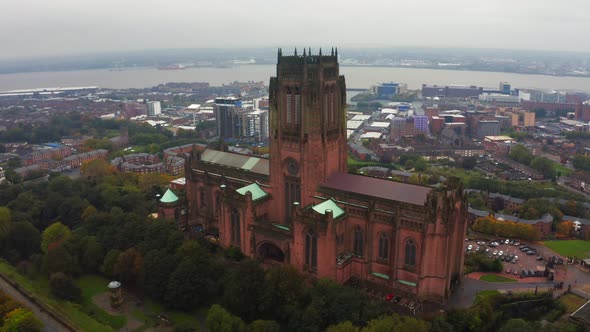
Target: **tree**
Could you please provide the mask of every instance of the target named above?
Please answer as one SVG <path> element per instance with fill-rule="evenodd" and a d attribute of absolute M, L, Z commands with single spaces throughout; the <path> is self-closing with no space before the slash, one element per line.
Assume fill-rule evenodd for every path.
<path fill-rule="evenodd" d="M 130 248 L 119 255 L 116 263 L 114 267 L 114 273 L 122 282 L 132 284 L 137 281 L 141 268 L 143 259 L 140 253 L 134 248 Z"/>
<path fill-rule="evenodd" d="M 462 168 L 469 170 L 474 168 L 476 166 L 477 162 L 477 158 L 475 157 L 466 157 L 464 158 L 463 158 L 461 166 L 462 166 Z"/>
<path fill-rule="evenodd" d="M 235 266 L 229 273 L 224 283 L 223 304 L 231 312 L 243 318 L 247 321 L 251 321 L 260 317 L 264 317 L 271 309 L 265 295 L 267 286 L 265 278 L 265 273 L 261 266 L 254 261 L 246 260 Z"/>
<path fill-rule="evenodd" d="M 330 326 L 326 331 L 327 332 L 359 332 L 360 328 L 356 326 L 351 322 L 350 321 L 346 321 L 339 324 Z"/>
<path fill-rule="evenodd" d="M 536 157 L 531 161 L 530 166 L 542 174 L 543 174 L 544 178 L 552 178 L 555 174 L 555 172 L 553 166 L 553 161 L 552 161 L 545 157 Z"/>
<path fill-rule="evenodd" d="M 82 164 L 81 169 L 81 173 L 85 176 L 89 178 L 101 178 L 113 173 L 114 171 L 112 166 L 105 160 L 101 159 L 98 159 Z"/>
<path fill-rule="evenodd" d="M 500 332 L 534 332 L 538 330 L 538 326 L 534 326 L 537 324 L 530 323 L 528 322 L 523 319 L 517 318 L 519 319 L 511 319 L 506 322 L 507 323 L 498 330 Z"/>
<path fill-rule="evenodd" d="M 11 213 L 10 209 L 6 207 L 0 207 L 0 238 L 4 238 L 8 233 L 10 225 L 11 219 L 12 221 Z"/>
<path fill-rule="evenodd" d="M 41 239 L 39 231 L 29 222 L 12 222 L 10 225 L 6 239 L 6 248 L 12 258 L 11 261 L 16 262 L 28 258 L 33 254 L 39 252 Z"/>
<path fill-rule="evenodd" d="M 58 246 L 68 238 L 71 234 L 70 229 L 66 226 L 59 222 L 54 223 L 43 231 L 42 237 L 41 246 L 42 251 L 46 253 L 51 248 L 49 247 L 54 247 Z"/>
<path fill-rule="evenodd" d="M 115 275 L 115 271 L 114 267 L 118 260 L 118 258 L 121 253 L 121 251 L 117 249 L 111 249 L 106 255 L 104 259 L 103 263 L 101 267 L 101 272 L 105 275 L 109 277 L 114 277 Z"/>
<path fill-rule="evenodd" d="M 216 304 L 209 309 L 207 314 L 206 323 L 207 331 L 214 332 L 246 332 L 246 327 L 243 321 L 238 317 L 232 315 L 222 307 Z"/>
<path fill-rule="evenodd" d="M 517 144 L 511 148 L 509 155 L 510 158 L 518 162 L 523 164 L 528 165 L 530 164 L 533 157 L 532 153 L 523 145 L 519 144 Z"/>
<path fill-rule="evenodd" d="M 41 331 L 44 325 L 34 316 L 32 312 L 23 308 L 19 308 L 14 310 L 7 314 L 4 318 L 4 323 L 0 331 L 13 332 L 19 331 L 26 332 L 34 332 Z"/>
<path fill-rule="evenodd" d="M 281 328 L 279 324 L 275 321 L 269 320 L 256 320 L 249 324 L 248 329 L 249 331 L 256 332 L 280 332 Z"/>
<path fill-rule="evenodd" d="M 556 227 L 556 229 L 557 233 L 561 234 L 564 236 L 568 237 L 574 234 L 574 226 L 573 222 L 569 221 L 563 221 L 559 223 L 558 223 Z"/>
<path fill-rule="evenodd" d="M 425 159 L 423 158 L 418 158 L 415 163 L 414 167 L 416 171 L 420 172 L 424 172 L 427 168 L 427 163 Z"/>
<path fill-rule="evenodd" d="M 43 257 L 43 270 L 49 275 L 60 272 L 70 275 L 79 273 L 80 269 L 78 263 L 74 257 L 67 251 L 64 245 L 60 245 L 55 248 L 53 248 L 46 253 Z"/>
<path fill-rule="evenodd" d="M 95 236 L 91 236 L 85 238 L 82 257 L 82 263 L 86 270 L 91 273 L 98 272 L 104 258 L 104 252 L 103 248 Z"/>
<path fill-rule="evenodd" d="M 80 302 L 82 293 L 80 288 L 78 288 L 70 277 L 61 272 L 57 272 L 50 276 L 50 287 L 51 293 L 59 298 L 75 302 Z"/>
<path fill-rule="evenodd" d="M 157 300 L 163 300 L 166 293 L 168 280 L 170 275 L 170 271 L 174 271 L 177 265 L 178 259 L 174 256 L 162 250 L 153 249 L 146 254 L 143 261 L 142 270 L 142 282 L 145 293 L 149 294 L 152 297 Z"/>
<path fill-rule="evenodd" d="M 208 260 L 206 257 L 201 256 L 199 257 L 184 257 L 171 274 L 167 283 L 167 291 L 164 297 L 165 303 L 172 308 L 188 308 L 201 305 L 207 302 L 210 294 L 215 288 L 215 281 L 220 278 L 212 269 Z"/>
<path fill-rule="evenodd" d="M 266 282 L 272 307 L 274 311 L 274 315 L 281 320 L 288 320 L 289 316 L 294 308 L 303 302 L 308 293 L 308 291 L 304 277 L 300 274 L 296 268 L 290 265 L 275 265 L 268 270 L 266 274 Z"/>

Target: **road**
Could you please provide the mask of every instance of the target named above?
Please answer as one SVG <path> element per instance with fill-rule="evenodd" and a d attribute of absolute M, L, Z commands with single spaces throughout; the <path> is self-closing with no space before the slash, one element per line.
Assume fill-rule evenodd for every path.
<path fill-rule="evenodd" d="M 35 316 L 39 318 L 44 325 L 43 331 L 48 332 L 53 332 L 70 331 L 70 329 L 60 323 L 47 314 L 45 311 L 35 304 L 30 301 L 16 289 L 11 285 L 4 280 L 5 279 L 0 278 L 0 288 L 8 295 L 21 303 L 33 312 Z"/>

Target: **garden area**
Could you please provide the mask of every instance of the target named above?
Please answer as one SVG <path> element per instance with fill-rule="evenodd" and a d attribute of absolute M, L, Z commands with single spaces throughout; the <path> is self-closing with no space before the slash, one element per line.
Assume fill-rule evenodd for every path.
<path fill-rule="evenodd" d="M 586 258 L 590 258 L 590 241 L 578 240 L 554 240 L 550 241 L 545 241 L 541 243 L 546 246 L 561 255 L 565 257 L 577 257 L 582 259 Z"/>

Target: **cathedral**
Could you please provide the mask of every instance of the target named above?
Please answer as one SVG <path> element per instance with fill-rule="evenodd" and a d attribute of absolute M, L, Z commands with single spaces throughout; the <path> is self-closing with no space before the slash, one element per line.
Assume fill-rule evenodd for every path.
<path fill-rule="evenodd" d="M 463 271 L 464 242 L 466 231 L 466 202 L 460 181 L 451 179 L 438 188 L 411 184 L 347 173 L 346 89 L 344 76 L 340 76 L 337 49 L 325 55 L 303 51 L 303 55 L 285 55 L 279 50 L 275 77 L 270 78 L 270 121 L 269 125 L 270 159 L 209 149 L 193 149 L 186 165 L 186 184 L 189 229 L 217 235 L 222 247 L 238 246 L 244 254 L 269 264 L 291 264 L 303 273 L 318 278 L 329 278 L 341 283 L 354 279 L 392 289 L 398 289 L 424 299 L 442 300 L 450 296 L 450 285 L 460 279 Z"/>

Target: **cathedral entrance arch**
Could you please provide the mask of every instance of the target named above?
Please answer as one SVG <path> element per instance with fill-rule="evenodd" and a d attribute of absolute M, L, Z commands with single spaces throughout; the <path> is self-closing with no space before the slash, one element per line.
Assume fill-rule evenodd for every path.
<path fill-rule="evenodd" d="M 283 251 L 279 247 L 273 243 L 269 242 L 262 242 L 258 247 L 257 253 L 258 257 L 265 261 L 270 260 L 277 262 L 283 263 L 285 259 L 285 255 Z"/>

